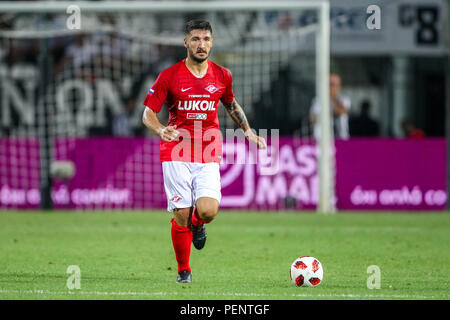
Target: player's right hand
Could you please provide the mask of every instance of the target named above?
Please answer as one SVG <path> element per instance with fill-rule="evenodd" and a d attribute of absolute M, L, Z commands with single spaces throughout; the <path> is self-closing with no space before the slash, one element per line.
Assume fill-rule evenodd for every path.
<path fill-rule="evenodd" d="M 180 134 L 178 130 L 176 130 L 177 126 L 175 125 L 173 126 L 168 126 L 160 130 L 160 136 L 163 141 L 170 142 L 176 140 L 179 136 Z"/>

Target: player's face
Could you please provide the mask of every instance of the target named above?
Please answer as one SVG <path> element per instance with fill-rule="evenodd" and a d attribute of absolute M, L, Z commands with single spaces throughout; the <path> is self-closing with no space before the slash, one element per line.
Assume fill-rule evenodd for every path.
<path fill-rule="evenodd" d="M 341 81 L 339 76 L 333 74 L 331 75 L 330 76 L 330 96 L 333 97 L 337 97 L 339 94 L 341 86 Z"/>
<path fill-rule="evenodd" d="M 184 40 L 185 47 L 187 48 L 187 53 L 189 58 L 199 63 L 203 62 L 203 61 L 207 60 L 210 54 L 212 46 L 212 41 L 213 41 L 211 33 L 209 30 L 193 29 L 195 30 L 191 30 Z"/>

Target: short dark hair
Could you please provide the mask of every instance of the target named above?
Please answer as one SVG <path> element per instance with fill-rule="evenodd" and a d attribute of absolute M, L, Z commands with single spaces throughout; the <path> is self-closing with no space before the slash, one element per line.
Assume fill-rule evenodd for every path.
<path fill-rule="evenodd" d="M 202 30 L 209 30 L 211 33 L 212 35 L 212 28 L 209 22 L 204 20 L 191 20 L 186 23 L 184 32 L 185 32 L 186 35 L 190 33 L 191 30 L 201 29 Z"/>

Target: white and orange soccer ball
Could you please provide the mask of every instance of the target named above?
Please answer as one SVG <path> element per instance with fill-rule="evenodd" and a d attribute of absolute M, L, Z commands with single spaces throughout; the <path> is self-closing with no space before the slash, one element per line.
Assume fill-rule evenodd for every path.
<path fill-rule="evenodd" d="M 319 285 L 322 281 L 323 277 L 323 268 L 321 263 L 316 258 L 309 256 L 303 256 L 296 259 L 292 264 L 290 270 L 290 277 L 294 285 L 298 287 L 303 286 L 311 287 L 315 287 Z"/>

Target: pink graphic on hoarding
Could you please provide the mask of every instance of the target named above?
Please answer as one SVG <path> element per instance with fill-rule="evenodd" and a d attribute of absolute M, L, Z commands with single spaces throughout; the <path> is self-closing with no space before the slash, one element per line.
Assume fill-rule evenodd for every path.
<path fill-rule="evenodd" d="M 336 159 L 337 187 L 336 192 L 339 203 L 339 208 L 349 209 L 402 210 L 444 210 L 447 202 L 446 169 L 446 143 L 444 139 L 407 140 L 401 139 L 352 139 L 347 141 L 336 141 Z"/>
<path fill-rule="evenodd" d="M 444 139 L 406 140 L 384 139 L 351 139 L 345 141 L 337 140 L 335 144 L 336 164 L 336 205 L 339 210 L 444 210 L 447 202 L 446 181 L 446 144 Z M 167 201 L 164 190 L 161 164 L 159 160 L 159 140 L 151 138 L 87 138 L 83 139 L 60 139 L 55 142 L 54 160 L 69 160 L 74 163 L 76 171 L 74 177 L 66 181 L 55 179 L 53 184 L 52 199 L 56 209 L 166 209 Z M 319 184 L 317 163 L 318 149 L 313 140 L 301 140 L 286 137 L 280 138 L 278 148 L 272 148 L 268 139 L 269 151 L 250 149 L 248 143 L 224 143 L 221 166 L 222 199 L 221 208 L 265 210 L 313 210 L 317 207 Z M 40 202 L 40 169 L 39 144 L 37 139 L 0 139 L 0 209 L 38 209 Z M 229 161 L 244 152 L 245 161 Z M 276 159 L 274 169 L 272 159 Z"/>
<path fill-rule="evenodd" d="M 316 207 L 318 200 L 317 149 L 313 141 L 309 140 L 300 142 L 291 138 L 280 138 L 277 150 L 268 149 L 271 153 L 268 157 L 277 157 L 276 165 L 278 169 L 272 174 L 264 174 L 265 164 L 271 165 L 272 161 L 265 161 L 267 150 L 258 150 L 258 160 L 256 164 L 222 164 L 222 199 L 221 206 L 235 208 L 241 207 L 255 209 L 282 209 L 286 207 L 300 209 L 312 209 Z M 233 147 L 237 150 L 243 150 L 247 148 L 247 143 Z"/>

